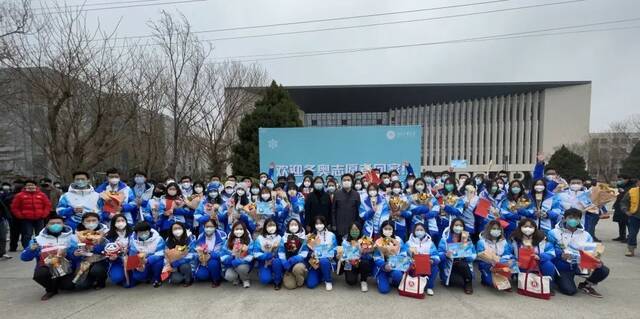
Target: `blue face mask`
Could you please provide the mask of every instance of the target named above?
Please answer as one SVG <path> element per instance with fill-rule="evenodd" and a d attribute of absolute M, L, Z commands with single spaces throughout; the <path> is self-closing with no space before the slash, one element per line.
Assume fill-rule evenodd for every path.
<path fill-rule="evenodd" d="M 521 188 L 519 187 L 512 187 L 511 190 L 512 193 L 515 194 L 519 194 L 521 192 Z"/>
<path fill-rule="evenodd" d="M 577 228 L 577 227 L 580 223 L 581 222 L 577 219 L 575 219 L 571 218 L 573 219 L 569 219 L 566 221 L 566 225 L 571 228 Z"/>
<path fill-rule="evenodd" d="M 63 229 L 63 225 L 61 224 L 52 224 L 47 226 L 48 231 L 55 234 L 60 233 Z"/>

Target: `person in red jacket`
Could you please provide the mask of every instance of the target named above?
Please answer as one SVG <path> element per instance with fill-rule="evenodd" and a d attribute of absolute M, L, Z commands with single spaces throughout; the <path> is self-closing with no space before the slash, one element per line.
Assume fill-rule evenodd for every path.
<path fill-rule="evenodd" d="M 48 196 L 38 189 L 36 182 L 32 180 L 28 180 L 20 193 L 16 194 L 11 204 L 11 210 L 15 218 L 19 219 L 22 246 L 26 249 L 34 233 L 39 234 L 44 225 L 44 219 L 48 217 L 52 208 Z"/>

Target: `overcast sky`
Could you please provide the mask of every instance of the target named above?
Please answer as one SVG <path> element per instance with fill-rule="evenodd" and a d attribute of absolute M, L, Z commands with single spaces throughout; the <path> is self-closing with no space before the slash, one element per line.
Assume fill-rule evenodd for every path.
<path fill-rule="evenodd" d="M 587 0 L 577 2 L 517 10 L 426 21 L 341 30 L 255 38 L 214 41 L 214 59 L 260 54 L 362 48 L 446 41 L 637 18 L 629 22 L 561 30 L 557 32 L 618 27 L 638 27 L 633 29 L 475 42 L 439 44 L 370 51 L 259 61 L 271 77 L 285 85 L 320 85 L 485 82 L 592 80 L 591 131 L 603 131 L 609 123 L 640 112 L 640 0 Z M 93 11 L 88 12 L 89 21 L 112 29 L 119 21 L 118 33 L 121 37 L 150 34 L 146 22 L 158 18 L 161 9 L 172 12 L 181 11 L 190 21 L 194 30 L 206 30 L 412 10 L 491 1 L 487 0 L 405 0 L 401 1 L 345 0 L 304 1 L 300 0 L 261 1 L 235 0 L 210 0 L 201 2 Z M 307 24 L 198 34 L 203 39 L 283 32 L 444 16 L 559 2 L 564 0 L 511 0 L 464 7 Z M 98 8 L 93 3 L 118 2 L 127 0 L 87 0 L 88 8 Z M 181 0 L 150 0 L 149 3 L 176 1 Z M 83 1 L 67 1 L 68 4 L 77 4 Z"/>

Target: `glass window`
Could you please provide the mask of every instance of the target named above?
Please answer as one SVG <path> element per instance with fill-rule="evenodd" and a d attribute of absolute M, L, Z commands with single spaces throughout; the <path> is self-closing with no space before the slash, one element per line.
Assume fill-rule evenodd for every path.
<path fill-rule="evenodd" d="M 313 119 L 315 120 L 311 120 L 311 125 L 313 126 L 317 126 L 318 122 L 317 124 L 317 120 Z"/>

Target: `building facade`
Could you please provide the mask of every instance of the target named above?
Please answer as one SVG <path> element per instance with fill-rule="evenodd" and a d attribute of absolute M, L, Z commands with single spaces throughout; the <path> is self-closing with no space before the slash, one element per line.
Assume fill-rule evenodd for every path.
<path fill-rule="evenodd" d="M 588 138 L 591 94 L 591 82 L 574 82 L 491 83 L 471 84 L 444 84 L 345 86 L 303 87 L 287 87 L 290 94 L 303 111 L 305 126 L 414 125 L 423 126 L 422 161 L 422 170 L 444 171 L 449 168 L 452 160 L 467 160 L 468 166 L 463 171 L 476 172 L 499 171 L 530 172 L 540 151 L 550 155 L 558 146 L 577 143 Z"/>

